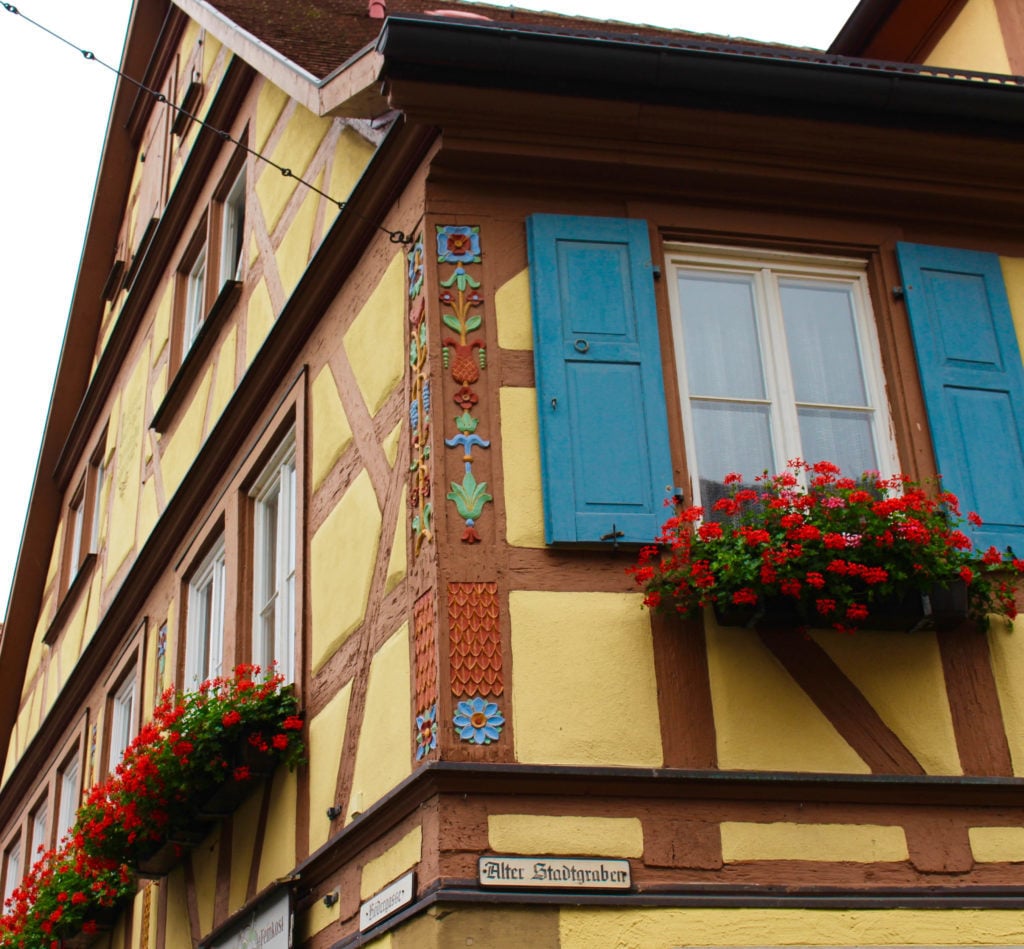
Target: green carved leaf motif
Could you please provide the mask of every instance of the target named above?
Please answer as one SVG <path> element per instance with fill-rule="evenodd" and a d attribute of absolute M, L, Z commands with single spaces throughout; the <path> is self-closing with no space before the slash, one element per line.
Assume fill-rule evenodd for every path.
<path fill-rule="evenodd" d="M 447 498 L 455 503 L 459 515 L 465 519 L 475 519 L 479 517 L 485 504 L 493 498 L 486 491 L 486 482 L 477 483 L 471 471 L 467 471 L 462 483 L 451 482 L 452 491 L 448 493 Z"/>

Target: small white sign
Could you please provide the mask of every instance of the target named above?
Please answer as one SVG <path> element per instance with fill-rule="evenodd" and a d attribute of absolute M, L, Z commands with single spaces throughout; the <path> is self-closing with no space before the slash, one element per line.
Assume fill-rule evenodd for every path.
<path fill-rule="evenodd" d="M 365 931 L 412 902 L 415 893 L 414 872 L 410 872 L 395 881 L 361 904 L 360 911 L 360 931 Z"/>
<path fill-rule="evenodd" d="M 490 856 L 478 858 L 478 881 L 481 886 L 547 889 L 579 889 L 628 890 L 631 886 L 630 866 L 628 860 L 610 859 L 588 859 L 564 857 L 533 857 Z"/>
<path fill-rule="evenodd" d="M 292 946 L 291 935 L 291 908 L 289 891 L 286 887 L 271 899 L 259 906 L 240 928 L 210 944 L 210 949 L 288 949 Z"/>

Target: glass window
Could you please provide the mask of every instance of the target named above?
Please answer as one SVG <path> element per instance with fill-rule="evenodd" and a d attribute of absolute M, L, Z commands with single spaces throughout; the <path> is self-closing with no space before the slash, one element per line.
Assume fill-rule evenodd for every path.
<path fill-rule="evenodd" d="M 234 182 L 223 204 L 222 213 L 220 276 L 220 286 L 228 281 L 241 279 L 242 263 L 242 246 L 244 235 L 245 209 L 245 173 L 243 169 Z"/>
<path fill-rule="evenodd" d="M 15 887 L 20 883 L 22 876 L 21 846 L 20 838 L 12 843 L 5 853 L 4 862 L 4 890 L 3 897 L 5 902 L 10 897 Z"/>
<path fill-rule="evenodd" d="M 184 325 L 184 351 L 188 350 L 194 341 L 205 318 L 206 274 L 207 254 L 204 246 L 197 255 L 187 275 L 186 282 L 185 316 Z"/>
<path fill-rule="evenodd" d="M 200 564 L 189 583 L 185 668 L 186 687 L 192 688 L 207 679 L 220 675 L 222 668 L 224 632 L 224 605 L 226 568 L 224 540 L 222 536 Z"/>
<path fill-rule="evenodd" d="M 850 476 L 876 468 L 890 474 L 898 470 L 864 266 L 861 261 L 800 255 L 744 252 L 722 247 L 684 246 L 669 254 L 670 292 L 688 462 L 695 499 L 709 508 L 724 492 L 723 477 L 737 471 L 749 480 L 765 471 L 778 471 L 792 458 L 833 461 Z"/>
<path fill-rule="evenodd" d="M 91 466 L 91 473 L 93 484 L 93 489 L 90 529 L 89 549 L 94 552 L 99 550 L 99 538 L 101 515 L 102 492 L 105 486 L 106 467 L 102 455 L 102 444 L 100 449 L 94 457 Z"/>
<path fill-rule="evenodd" d="M 79 754 L 75 753 L 66 763 L 60 773 L 59 780 L 59 806 L 57 836 L 58 840 L 68 834 L 74 825 L 80 798 Z"/>
<path fill-rule="evenodd" d="M 39 858 L 40 848 L 47 849 L 47 831 L 49 815 L 48 801 L 44 798 L 33 812 L 31 822 L 31 837 L 29 858 L 28 863 L 30 864 Z"/>
<path fill-rule="evenodd" d="M 108 763 L 109 770 L 113 770 L 120 761 L 123 753 L 136 733 L 136 696 L 137 676 L 133 668 L 111 697 L 111 724 Z"/>
<path fill-rule="evenodd" d="M 253 661 L 266 668 L 276 659 L 279 671 L 290 681 L 294 679 L 296 532 L 296 478 L 294 434 L 289 434 L 258 480 L 251 494 L 254 500 L 254 584 Z"/>

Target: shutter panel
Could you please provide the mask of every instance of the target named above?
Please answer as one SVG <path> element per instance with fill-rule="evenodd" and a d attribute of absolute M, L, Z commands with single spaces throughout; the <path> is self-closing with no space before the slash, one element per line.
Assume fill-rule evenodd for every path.
<path fill-rule="evenodd" d="M 539 215 L 527 219 L 546 536 L 547 542 L 598 542 L 613 531 L 622 531 L 619 543 L 650 543 L 669 514 L 663 505 L 672 481 L 660 344 L 647 225 L 639 220 Z"/>
<path fill-rule="evenodd" d="M 977 548 L 1010 546 L 1024 556 L 1024 371 L 998 258 L 995 254 L 903 243 L 897 249 L 937 465 L 947 489 L 959 495 L 964 511 L 976 510 L 985 524 L 970 531 Z"/>

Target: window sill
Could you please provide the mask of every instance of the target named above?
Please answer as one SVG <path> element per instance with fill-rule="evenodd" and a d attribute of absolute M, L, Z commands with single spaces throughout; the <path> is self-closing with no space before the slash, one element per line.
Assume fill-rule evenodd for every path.
<path fill-rule="evenodd" d="M 91 552 L 86 555 L 68 588 L 58 605 L 56 612 L 43 637 L 44 643 L 52 646 L 57 639 L 67 620 L 72 608 L 77 602 L 82 591 L 87 587 L 97 559 L 97 553 Z"/>
<path fill-rule="evenodd" d="M 151 420 L 151 428 L 160 433 L 164 432 L 194 382 L 211 351 L 219 327 L 225 317 L 233 308 L 240 296 L 242 285 L 241 281 L 225 281 L 215 301 L 211 307 L 191 346 L 186 354 Z"/>

